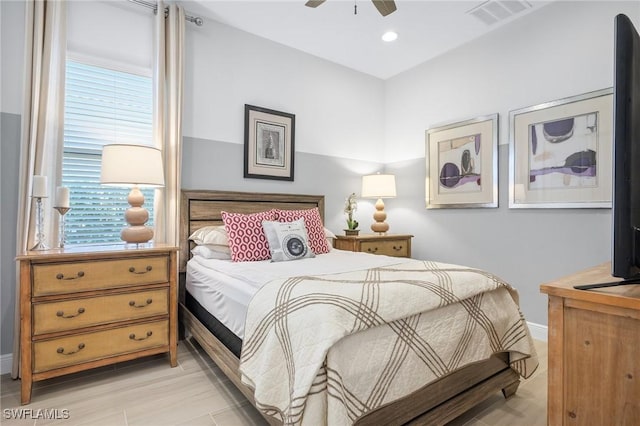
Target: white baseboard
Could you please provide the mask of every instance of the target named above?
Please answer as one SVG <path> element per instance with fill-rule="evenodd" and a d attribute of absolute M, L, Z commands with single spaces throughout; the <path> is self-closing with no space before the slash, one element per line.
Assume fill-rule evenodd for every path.
<path fill-rule="evenodd" d="M 2 354 L 4 355 L 0 355 L 0 374 L 10 374 L 12 370 L 13 358 L 12 354 Z"/>
<path fill-rule="evenodd" d="M 534 339 L 547 342 L 548 338 L 548 326 L 534 323 L 530 322 L 526 322 L 529 328 L 531 334 Z"/>

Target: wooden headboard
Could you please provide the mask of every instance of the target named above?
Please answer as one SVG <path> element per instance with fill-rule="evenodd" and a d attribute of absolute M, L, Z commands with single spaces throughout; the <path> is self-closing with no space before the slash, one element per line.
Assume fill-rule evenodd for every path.
<path fill-rule="evenodd" d="M 186 263 L 190 257 L 191 244 L 188 240 L 189 235 L 201 227 L 215 225 L 222 225 L 221 211 L 241 213 L 253 213 L 276 208 L 286 210 L 308 209 L 317 207 L 324 222 L 324 195 L 312 195 L 240 192 L 205 190 L 182 190 L 180 216 L 180 244 L 179 263 L 180 271 L 184 272 L 186 268 Z"/>

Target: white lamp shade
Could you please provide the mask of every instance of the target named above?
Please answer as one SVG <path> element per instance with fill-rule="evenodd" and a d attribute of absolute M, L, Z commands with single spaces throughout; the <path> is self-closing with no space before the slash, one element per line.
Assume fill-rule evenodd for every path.
<path fill-rule="evenodd" d="M 162 154 L 159 149 L 149 146 L 126 144 L 110 144 L 103 147 L 102 154 L 101 183 L 106 185 L 123 186 L 129 186 L 134 185 L 138 186 L 159 187 L 164 186 L 164 179 Z"/>
<path fill-rule="evenodd" d="M 395 176 L 388 174 L 375 174 L 373 175 L 367 175 L 362 177 L 362 187 L 361 196 L 364 198 L 391 198 L 396 196 L 396 191 Z"/>

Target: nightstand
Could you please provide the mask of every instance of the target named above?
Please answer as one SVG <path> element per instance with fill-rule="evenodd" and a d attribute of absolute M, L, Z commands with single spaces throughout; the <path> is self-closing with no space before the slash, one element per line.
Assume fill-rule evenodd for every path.
<path fill-rule="evenodd" d="M 412 235 L 396 234 L 387 234 L 383 235 L 373 234 L 365 234 L 356 236 L 343 236 L 337 235 L 334 245 L 336 249 L 359 252 L 399 257 L 411 257 L 411 243 Z"/>
<path fill-rule="evenodd" d="M 154 245 L 144 248 L 126 248 L 122 245 L 108 246 L 89 246 L 26 252 L 16 258 L 20 262 L 21 350 L 21 403 L 26 404 L 30 402 L 33 382 L 145 356 L 168 352 L 171 367 L 177 366 L 177 247 Z"/>

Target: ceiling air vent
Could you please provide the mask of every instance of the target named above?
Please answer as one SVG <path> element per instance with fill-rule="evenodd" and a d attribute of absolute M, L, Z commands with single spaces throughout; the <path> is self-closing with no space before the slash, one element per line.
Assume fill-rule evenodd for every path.
<path fill-rule="evenodd" d="M 466 13 L 476 17 L 478 19 L 487 25 L 492 25 L 500 21 L 511 17 L 527 9 L 532 8 L 532 5 L 526 1 L 514 0 L 489 0 L 466 12 Z"/>

